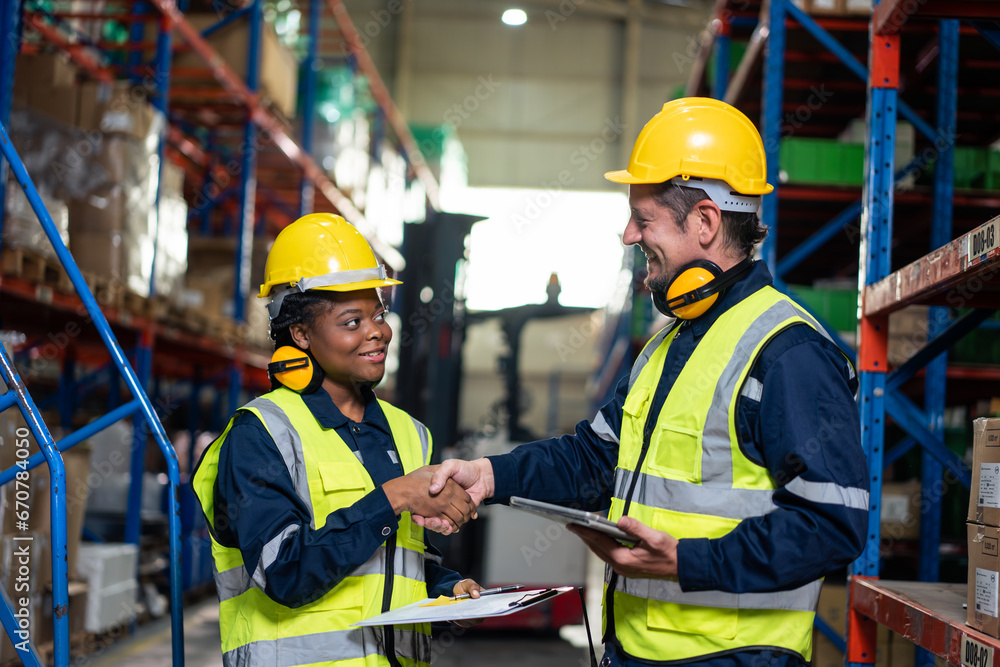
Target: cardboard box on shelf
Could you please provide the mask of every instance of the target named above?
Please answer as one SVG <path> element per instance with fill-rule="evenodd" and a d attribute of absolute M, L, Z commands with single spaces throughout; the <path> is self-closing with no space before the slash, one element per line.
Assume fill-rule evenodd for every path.
<path fill-rule="evenodd" d="M 870 15 L 872 11 L 872 0 L 807 0 L 805 10 L 811 14 L 824 15 L 852 15 L 857 16 Z"/>
<path fill-rule="evenodd" d="M 912 540 L 919 539 L 921 499 L 921 483 L 915 480 L 906 482 L 883 482 L 880 523 L 881 540 Z"/>
<path fill-rule="evenodd" d="M 127 81 L 118 81 L 107 83 L 90 81 L 80 84 L 77 105 L 77 126 L 85 130 L 94 130 L 107 134 L 121 133 L 143 140 L 156 130 L 159 115 L 146 99 L 146 91 L 142 86 L 134 85 Z"/>
<path fill-rule="evenodd" d="M 993 637 L 1000 637 L 1000 560 L 1000 528 L 976 523 L 967 523 L 969 566 L 967 601 L 967 625 Z"/>
<path fill-rule="evenodd" d="M 980 418 L 973 421 L 973 463 L 972 467 L 969 510 L 967 521 L 994 526 L 1000 525 L 1000 418 Z"/>
<path fill-rule="evenodd" d="M 278 36 L 270 25 L 266 24 L 262 26 L 260 46 L 259 89 L 287 119 L 295 116 L 296 107 L 298 65 L 294 53 L 279 41 Z M 234 21 L 211 33 L 206 39 L 236 75 L 245 80 L 247 73 L 248 49 L 248 33 L 246 18 Z M 180 51 L 174 57 L 174 68 L 208 68 L 197 54 L 190 51 Z M 214 14 L 188 14 L 186 18 L 196 30 L 202 31 L 219 22 L 219 17 Z"/>

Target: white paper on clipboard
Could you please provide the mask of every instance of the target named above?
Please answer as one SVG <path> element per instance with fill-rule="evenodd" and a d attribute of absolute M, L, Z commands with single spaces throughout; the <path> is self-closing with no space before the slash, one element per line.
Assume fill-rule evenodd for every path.
<path fill-rule="evenodd" d="M 574 590 L 573 586 L 504 593 L 484 596 L 477 599 L 464 599 L 440 606 L 425 606 L 436 601 L 433 597 L 386 612 L 353 624 L 351 627 L 412 624 L 417 623 L 440 622 L 504 616 L 515 613 L 533 605 L 549 600 L 563 593 Z"/>

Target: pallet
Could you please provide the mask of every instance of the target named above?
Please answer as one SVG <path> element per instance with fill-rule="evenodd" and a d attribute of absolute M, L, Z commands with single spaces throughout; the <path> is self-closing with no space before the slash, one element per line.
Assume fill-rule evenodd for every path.
<path fill-rule="evenodd" d="M 75 293 L 74 288 L 68 274 L 57 259 L 50 258 L 28 248 L 15 247 L 11 248 L 3 248 L 0 257 L 0 269 L 4 275 L 8 275 L 19 278 L 31 283 L 48 286 L 61 293 Z"/>

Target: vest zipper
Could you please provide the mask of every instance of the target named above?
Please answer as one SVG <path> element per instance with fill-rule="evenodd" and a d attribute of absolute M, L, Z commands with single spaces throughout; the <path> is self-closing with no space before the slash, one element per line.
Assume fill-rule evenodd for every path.
<path fill-rule="evenodd" d="M 386 571 L 381 613 L 390 611 L 394 577 L 394 566 L 396 543 L 396 535 L 394 535 L 386 542 L 385 561 L 385 573 Z M 394 631 L 394 626 L 388 625 L 383 627 L 383 639 L 387 658 L 392 667 L 402 667 L 395 654 Z"/>
<path fill-rule="evenodd" d="M 644 424 L 643 437 L 643 442 L 628 491 L 623 499 L 624 503 L 621 516 L 627 516 L 633 494 L 639 478 L 639 474 L 649 449 L 652 433 L 663 405 L 662 401 L 659 406 L 651 405 Z M 612 570 L 606 593 L 605 605 L 606 613 L 606 630 L 601 642 L 614 644 L 621 649 L 624 655 L 628 655 L 618 641 L 615 634 L 614 603 L 614 589 L 618 579 L 618 573 Z M 659 380 L 653 394 L 653 402 L 655 402 L 659 387 Z M 681 335 L 682 331 L 678 331 L 674 340 Z M 662 382 L 662 371 L 660 378 Z"/>

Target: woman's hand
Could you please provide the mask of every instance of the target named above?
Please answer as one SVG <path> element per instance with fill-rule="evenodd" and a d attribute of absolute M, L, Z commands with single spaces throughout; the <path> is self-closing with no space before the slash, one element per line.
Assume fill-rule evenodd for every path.
<path fill-rule="evenodd" d="M 475 514 L 476 505 L 468 493 L 458 484 L 450 479 L 435 494 L 429 491 L 435 467 L 425 466 L 402 477 L 398 477 L 384 483 L 382 487 L 394 511 L 398 516 L 403 510 L 420 517 L 434 518 L 437 532 L 448 534 L 455 532 Z"/>
<path fill-rule="evenodd" d="M 455 584 L 453 591 L 453 595 L 460 595 L 468 593 L 472 599 L 477 599 L 480 597 L 479 593 L 483 588 L 472 579 L 463 579 Z M 470 619 L 454 621 L 455 624 L 461 627 L 471 627 L 481 624 L 484 619 L 481 618 L 477 619 Z"/>

